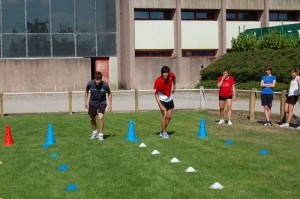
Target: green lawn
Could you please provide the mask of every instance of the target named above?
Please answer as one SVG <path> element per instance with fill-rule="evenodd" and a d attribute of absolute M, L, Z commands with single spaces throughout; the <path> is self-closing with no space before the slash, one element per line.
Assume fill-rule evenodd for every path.
<path fill-rule="evenodd" d="M 143 113 L 114 113 L 106 114 L 106 123 L 105 128 L 108 136 L 105 141 L 87 140 L 90 133 L 89 119 L 87 114 L 48 114 L 7 116 L 0 119 L 1 142 L 3 143 L 6 124 L 10 124 L 15 146 L 0 146 L 0 176 L 0 198 L 6 199 L 81 198 L 91 199 L 96 198 L 143 198 L 147 199 L 190 198 L 300 198 L 300 131 L 270 127 L 265 127 L 258 123 L 252 123 L 245 119 L 234 119 L 234 126 L 216 125 L 219 116 L 205 112 L 174 112 L 173 118 L 168 129 L 172 134 L 170 139 L 162 139 L 156 134 L 160 129 L 160 112 L 147 112 Z M 142 142 L 136 143 L 126 141 L 128 123 L 131 118 L 134 122 L 136 136 Z M 49 122 L 52 122 L 56 143 L 48 149 L 43 149 L 47 134 Z M 201 116 L 205 119 L 208 138 L 204 139 L 197 138 Z M 208 188 L 215 182 L 219 182 L 225 187 L 221 190 L 215 190 Z M 70 183 L 75 184 L 80 190 L 69 192 L 65 190 Z M 57 168 L 63 164 L 70 168 L 66 171 L 58 171 Z M 196 173 L 186 173 L 185 170 L 190 166 L 196 169 Z M 174 164 L 168 162 L 175 156 L 182 162 Z M 270 155 L 258 155 L 263 148 L 269 151 Z M 154 149 L 160 151 L 161 155 L 150 155 Z M 51 153 L 57 153 L 60 157 L 50 158 Z M 139 148 L 138 145 L 143 142 L 148 148 Z M 231 140 L 233 145 L 225 145 L 225 140 Z"/>

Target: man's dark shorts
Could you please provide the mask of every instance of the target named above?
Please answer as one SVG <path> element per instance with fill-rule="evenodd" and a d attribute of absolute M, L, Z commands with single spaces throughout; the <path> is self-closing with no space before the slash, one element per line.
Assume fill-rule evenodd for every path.
<path fill-rule="evenodd" d="M 88 114 L 92 117 L 94 117 L 99 113 L 100 113 L 104 114 L 105 112 L 105 110 L 107 106 L 107 104 L 101 104 L 97 105 L 89 104 Z"/>
<path fill-rule="evenodd" d="M 274 94 L 261 94 L 261 102 L 262 106 L 265 106 L 272 107 L 273 95 Z"/>
<path fill-rule="evenodd" d="M 286 103 L 294 105 L 297 103 L 298 97 L 299 96 L 287 96 L 287 98 Z"/>
<path fill-rule="evenodd" d="M 172 100 L 168 102 L 160 101 L 162 105 L 166 108 L 167 111 L 174 108 L 175 107 L 174 104 L 173 100 Z"/>
<path fill-rule="evenodd" d="M 225 97 L 219 96 L 219 101 L 226 101 L 228 99 L 232 99 L 232 95 L 231 95 L 227 97 Z"/>

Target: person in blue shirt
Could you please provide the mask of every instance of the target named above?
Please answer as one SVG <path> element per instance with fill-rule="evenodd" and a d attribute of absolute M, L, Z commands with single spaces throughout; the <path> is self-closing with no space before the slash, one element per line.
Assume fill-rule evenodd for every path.
<path fill-rule="evenodd" d="M 276 82 L 276 76 L 272 75 L 272 67 L 270 66 L 266 66 L 265 69 L 266 75 L 262 77 L 261 82 L 261 84 L 260 84 L 262 88 L 261 93 L 261 103 L 264 108 L 265 118 L 266 116 L 266 122 L 263 124 L 266 126 L 271 126 L 273 125 L 270 118 L 271 116 L 271 110 L 273 98 L 273 90 L 275 86 Z"/>

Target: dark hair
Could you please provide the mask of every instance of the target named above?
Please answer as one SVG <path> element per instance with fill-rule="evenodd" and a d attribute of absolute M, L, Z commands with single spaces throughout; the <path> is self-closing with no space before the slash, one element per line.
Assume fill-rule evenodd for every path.
<path fill-rule="evenodd" d="M 166 73 L 170 73 L 170 68 L 167 66 L 163 66 L 161 69 L 161 74 Z"/>
<path fill-rule="evenodd" d="M 96 71 L 94 75 L 94 79 L 101 80 L 102 80 L 102 73 L 98 71 Z"/>
<path fill-rule="evenodd" d="M 223 72 L 225 72 L 225 71 L 229 73 L 229 71 L 226 67 L 224 70 L 223 68 Z"/>
<path fill-rule="evenodd" d="M 296 68 L 292 68 L 290 72 L 294 72 L 298 73 L 298 70 Z"/>
<path fill-rule="evenodd" d="M 270 70 L 272 73 L 272 67 L 270 66 L 266 66 L 265 69 L 265 71 Z"/>

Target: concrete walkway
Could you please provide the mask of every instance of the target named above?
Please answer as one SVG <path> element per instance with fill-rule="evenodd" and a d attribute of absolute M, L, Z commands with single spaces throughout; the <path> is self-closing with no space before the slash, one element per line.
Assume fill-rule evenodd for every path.
<path fill-rule="evenodd" d="M 46 94 L 10 95 L 4 95 L 4 114 L 26 113 L 69 112 L 68 93 L 60 93 L 58 94 Z M 200 97 L 199 92 L 195 91 L 180 92 L 175 93 L 174 97 L 175 109 L 200 109 Z M 113 93 L 113 112 L 129 112 L 135 110 L 135 99 L 134 92 L 126 92 L 122 93 Z M 158 110 L 158 107 L 153 94 L 145 92 L 139 92 L 139 111 Z M 84 107 L 84 92 L 77 92 L 72 95 L 72 103 L 73 112 L 84 112 L 88 111 Z M 205 107 L 208 109 L 218 109 L 218 95 L 211 93 L 205 95 Z M 249 100 L 241 100 L 237 99 L 237 101 L 233 102 L 233 110 L 238 110 L 249 111 Z M 273 103 L 272 113 L 280 114 L 280 101 L 276 99 Z M 255 111 L 259 112 L 263 112 L 259 97 L 256 101 Z M 297 104 L 295 110 L 299 116 L 300 110 Z"/>

